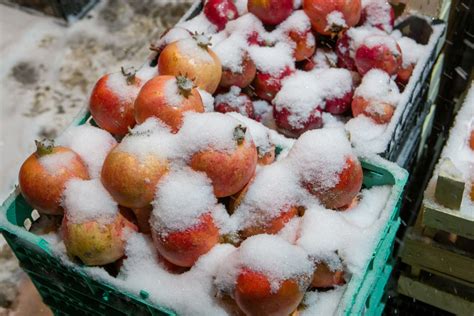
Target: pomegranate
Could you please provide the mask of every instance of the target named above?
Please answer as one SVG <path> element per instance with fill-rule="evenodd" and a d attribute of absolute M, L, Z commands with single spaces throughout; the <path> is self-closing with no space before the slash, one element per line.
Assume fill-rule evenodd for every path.
<path fill-rule="evenodd" d="M 307 131 L 321 128 L 323 126 L 322 113 L 321 109 L 317 107 L 312 110 L 308 117 L 303 120 L 300 119 L 297 123 L 292 122 L 291 118 L 292 114 L 289 109 L 284 107 L 280 109 L 275 106 L 273 113 L 275 120 L 277 126 L 279 131 L 289 137 L 297 138 L 298 137 Z"/>
<path fill-rule="evenodd" d="M 304 292 L 301 290 L 297 280 L 291 279 L 282 281 L 277 291 L 273 291 L 269 277 L 262 273 L 247 269 L 243 269 L 237 279 L 236 289 L 234 294 L 236 302 L 246 315 L 279 315 L 283 316 L 290 315 L 297 307 L 303 298 Z"/>
<path fill-rule="evenodd" d="M 121 205 L 134 209 L 139 208 L 143 208 L 149 205 L 153 199 L 156 186 L 160 179 L 168 170 L 168 161 L 160 152 L 160 142 L 163 142 L 164 135 L 132 134 L 128 136 L 116 147 L 109 153 L 104 162 L 101 174 L 101 179 L 104 186 L 116 201 Z M 150 150 L 146 152 L 136 152 L 129 150 L 135 146 L 142 150 Z M 150 145 L 149 138 L 151 138 L 157 142 Z"/>
<path fill-rule="evenodd" d="M 278 25 L 291 15 L 293 11 L 293 0 L 248 0 L 248 6 L 247 4 L 248 11 L 258 17 L 264 24 L 271 25 Z"/>
<path fill-rule="evenodd" d="M 392 7 L 388 1 L 375 1 L 371 0 L 362 10 L 359 25 L 369 25 L 377 28 L 390 34 L 393 31 L 395 19 L 395 13 Z"/>
<path fill-rule="evenodd" d="M 256 95 L 263 100 L 272 101 L 278 92 L 281 88 L 282 84 L 282 80 L 293 73 L 293 70 L 288 67 L 286 67 L 281 73 L 276 76 L 258 71 L 254 80 L 253 83 Z"/>
<path fill-rule="evenodd" d="M 184 76 L 158 76 L 146 83 L 138 95 L 135 102 L 135 116 L 137 123 L 141 124 L 147 119 L 154 116 L 158 118 L 170 127 L 173 132 L 177 132 L 181 126 L 184 112 L 189 111 L 200 112 L 204 112 L 204 108 L 201 97 L 197 89 L 193 85 L 192 81 Z"/>
<path fill-rule="evenodd" d="M 134 214 L 136 218 L 137 224 L 138 227 L 140 232 L 146 234 L 150 234 L 150 230 L 151 231 L 149 222 L 151 211 L 152 213 L 152 207 L 153 206 L 149 205 L 141 208 L 135 208 L 131 210 Z"/>
<path fill-rule="evenodd" d="M 155 246 L 160 254 L 167 260 L 173 264 L 182 267 L 191 267 L 200 256 L 208 252 L 211 248 L 219 242 L 219 232 L 210 213 L 202 215 L 199 219 L 199 223 L 184 230 L 173 231 L 163 234 L 152 228 L 152 235 Z"/>
<path fill-rule="evenodd" d="M 235 72 L 231 70 L 224 67 L 222 73 L 220 84 L 223 88 L 228 88 L 232 86 L 236 86 L 242 88 L 247 87 L 254 79 L 256 75 L 256 68 L 255 64 L 248 55 L 248 53 L 245 53 L 242 62 L 241 68 L 241 72 Z"/>
<path fill-rule="evenodd" d="M 301 33 L 293 31 L 289 33 L 289 36 L 296 45 L 294 52 L 294 57 L 296 61 L 303 61 L 311 57 L 314 53 L 316 49 L 316 40 L 312 32 L 310 30 L 304 33 Z"/>
<path fill-rule="evenodd" d="M 102 128 L 115 135 L 122 136 L 126 134 L 129 128 L 131 128 L 135 125 L 134 108 L 134 101 L 145 80 L 138 78 L 135 71 L 122 69 L 122 73 L 107 74 L 100 79 L 96 84 L 92 92 L 89 103 L 89 108 L 94 121 Z"/>
<path fill-rule="evenodd" d="M 355 26 L 359 22 L 361 14 L 361 0 L 304 0 L 303 5 L 303 9 L 310 19 L 312 24 L 313 30 L 322 35 L 334 35 L 348 28 Z"/>
<path fill-rule="evenodd" d="M 220 94 L 215 97 L 215 110 L 220 113 L 235 112 L 239 113 L 247 117 L 252 118 L 254 117 L 254 110 L 253 103 L 249 96 L 241 92 L 240 88 L 233 86 L 228 93 L 224 94 Z"/>
<path fill-rule="evenodd" d="M 227 22 L 236 19 L 239 15 L 236 6 L 232 0 L 206 0 L 204 7 L 204 13 L 208 20 L 216 26 L 218 31 L 220 31 L 224 29 Z"/>
<path fill-rule="evenodd" d="M 370 118 L 375 122 L 379 124 L 384 124 L 390 122 L 395 110 L 395 107 L 398 102 L 400 95 L 398 88 L 394 81 L 390 78 L 388 74 L 381 70 L 375 69 L 370 71 L 365 75 L 361 84 L 356 90 L 352 103 L 352 111 L 354 118 L 360 115 L 364 115 Z M 373 88 L 377 86 L 377 90 Z"/>
<path fill-rule="evenodd" d="M 136 226 L 133 224 L 119 213 L 113 223 L 103 226 L 94 221 L 80 224 L 69 223 L 67 216 L 63 216 L 62 229 L 62 235 L 68 254 L 72 257 L 77 257 L 85 264 L 90 266 L 103 265 L 111 263 L 121 258 L 124 254 L 124 248 L 123 233 L 126 228 L 136 230 Z"/>
<path fill-rule="evenodd" d="M 364 39 L 362 44 L 357 49 L 355 57 L 355 63 L 358 71 L 362 76 L 372 69 L 380 69 L 386 72 L 390 75 L 396 75 L 401 67 L 402 61 L 402 55 L 400 47 L 394 39 L 390 36 L 374 35 L 375 36 L 370 36 Z"/>
<path fill-rule="evenodd" d="M 322 205 L 329 209 L 337 210 L 350 204 L 358 194 L 362 186 L 363 174 L 361 165 L 357 157 L 353 154 L 351 145 L 344 131 L 340 129 L 321 129 L 307 132 L 300 137 L 296 142 L 289 153 L 288 158 L 297 166 L 296 170 L 302 186 L 306 188 L 308 192 L 318 198 Z"/>
<path fill-rule="evenodd" d="M 87 167 L 78 154 L 70 149 L 63 147 L 55 147 L 53 142 L 49 141 L 37 142 L 36 143 L 37 148 L 36 152 L 29 156 L 22 165 L 19 172 L 19 184 L 21 193 L 27 202 L 41 213 L 52 215 L 63 215 L 63 209 L 60 203 L 65 183 L 72 178 L 89 179 Z"/>
<path fill-rule="evenodd" d="M 332 271 L 325 262 L 319 262 L 316 267 L 311 284 L 312 287 L 320 289 L 323 288 L 331 288 L 337 285 L 339 286 L 345 284 L 344 271 L 340 270 Z"/>
<path fill-rule="evenodd" d="M 212 181 L 214 188 L 214 193 L 218 198 L 233 195 L 242 189 L 251 179 L 255 172 L 257 161 L 257 151 L 253 142 L 245 139 L 246 128 L 240 125 L 235 128 L 234 134 L 234 138 L 237 148 L 231 153 L 219 151 L 210 148 L 194 154 L 191 159 L 190 166 L 195 170 L 205 172 Z"/>
<path fill-rule="evenodd" d="M 302 299 L 307 287 L 310 283 L 312 272 L 314 268 L 307 255 L 302 249 L 289 243 L 278 236 L 262 234 L 246 239 L 240 246 L 234 257 L 237 261 L 237 266 L 229 267 L 233 271 L 228 271 L 224 266 L 218 273 L 216 282 L 229 282 L 230 280 L 220 281 L 221 272 L 236 276 L 228 286 L 237 304 L 246 315 L 271 315 L 286 316 L 295 311 Z"/>
<path fill-rule="evenodd" d="M 198 87 L 212 94 L 216 91 L 222 76 L 222 69 L 220 61 L 216 54 L 209 48 L 210 42 L 210 38 L 203 35 L 194 34 L 192 38 L 176 41 L 166 46 L 161 53 L 158 60 L 158 67 L 160 75 L 165 75 L 178 76 L 184 74 L 193 80 Z"/>
<path fill-rule="evenodd" d="M 353 71 L 357 70 L 354 59 L 351 55 L 351 39 L 345 31 L 337 40 L 335 50 L 338 57 L 337 65 L 342 68 L 345 68 L 349 70 Z"/>
<path fill-rule="evenodd" d="M 288 207 L 287 210 L 280 211 L 279 215 L 271 219 L 264 220 L 252 226 L 244 228 L 239 234 L 243 239 L 256 235 L 263 234 L 276 234 L 292 219 L 298 215 L 298 207 Z"/>
<path fill-rule="evenodd" d="M 341 209 L 352 203 L 353 199 L 359 192 L 362 186 L 363 174 L 361 165 L 358 159 L 354 156 L 350 157 L 347 157 L 344 169 L 338 174 L 338 181 L 336 185 L 330 187 L 326 187 L 317 182 L 309 181 L 305 182 L 305 186 L 310 193 L 316 196 L 325 207 L 331 209 Z"/>
<path fill-rule="evenodd" d="M 126 230 L 137 231 L 136 225 L 132 223 L 128 213 L 124 210 L 119 209 L 117 204 L 103 187 L 99 179 L 89 180 L 86 181 L 75 179 L 67 182 L 63 197 L 63 202 L 65 215 L 62 224 L 62 236 L 68 255 L 72 257 L 78 257 L 85 265 L 104 265 L 114 262 L 124 256 L 125 234 Z"/>

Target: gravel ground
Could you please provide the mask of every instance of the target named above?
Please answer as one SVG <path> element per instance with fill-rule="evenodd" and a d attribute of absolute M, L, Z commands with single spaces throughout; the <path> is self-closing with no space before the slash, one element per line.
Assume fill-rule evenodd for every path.
<path fill-rule="evenodd" d="M 149 42 L 175 23 L 184 13 L 191 4 L 191 0 L 145 0 L 135 1 L 112 0 L 103 1 L 81 20 L 68 27 L 54 19 L 38 14 L 34 15 L 0 4 L 0 54 L 2 61 L 0 65 L 0 172 L 0 201 L 4 200 L 14 187 L 19 167 L 24 160 L 34 149 L 34 139 L 46 137 L 53 138 L 64 129 L 81 108 L 86 105 L 89 93 L 97 79 L 105 73 L 117 71 L 123 66 L 140 66 L 149 52 L 148 47 Z M 0 236 L 0 315 L 29 315 L 23 305 L 38 301 L 27 297 L 34 294 L 30 283 L 24 282 L 20 282 L 24 276 L 9 248 Z M 20 292 L 26 299 L 17 294 L 19 283 L 22 283 Z"/>

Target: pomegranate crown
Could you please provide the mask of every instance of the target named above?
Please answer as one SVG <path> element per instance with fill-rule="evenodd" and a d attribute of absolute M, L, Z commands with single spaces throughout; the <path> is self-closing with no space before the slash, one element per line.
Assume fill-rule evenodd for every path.
<path fill-rule="evenodd" d="M 192 38 L 196 41 L 198 46 L 204 49 L 206 49 L 211 45 L 211 41 L 212 37 L 211 36 L 207 36 L 203 33 L 200 33 L 196 32 L 192 34 Z"/>
<path fill-rule="evenodd" d="M 236 141 L 238 145 L 242 145 L 245 139 L 245 135 L 247 130 L 247 127 L 244 126 L 239 124 L 239 125 L 235 127 L 233 134 L 234 140 L 236 140 Z"/>
<path fill-rule="evenodd" d="M 178 88 L 179 93 L 186 98 L 188 98 L 191 94 L 192 90 L 195 86 L 193 80 L 189 79 L 187 75 L 188 74 L 184 75 L 181 74 L 176 77 L 176 80 Z"/>
<path fill-rule="evenodd" d="M 42 141 L 35 140 L 36 148 L 37 148 L 36 151 L 37 155 L 41 157 L 52 153 L 55 146 L 54 144 L 54 140 L 46 139 L 40 140 Z"/>
<path fill-rule="evenodd" d="M 130 67 L 126 68 L 122 66 L 121 68 L 121 72 L 122 74 L 126 79 L 128 85 L 132 85 L 136 83 L 136 75 L 137 71 L 134 67 Z"/>

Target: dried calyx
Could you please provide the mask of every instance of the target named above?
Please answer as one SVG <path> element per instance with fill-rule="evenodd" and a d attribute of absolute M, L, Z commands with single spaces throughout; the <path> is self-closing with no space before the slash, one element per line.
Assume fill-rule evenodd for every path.
<path fill-rule="evenodd" d="M 122 67 L 121 66 L 121 70 L 122 74 L 126 79 L 128 85 L 132 85 L 136 83 L 136 74 L 137 72 L 135 68 L 133 67 L 126 68 Z"/>
<path fill-rule="evenodd" d="M 207 49 L 211 44 L 211 37 L 204 34 L 205 33 L 198 34 L 200 33 L 196 32 L 192 35 L 192 38 L 196 41 L 198 46 L 202 48 L 207 50 Z"/>
<path fill-rule="evenodd" d="M 41 141 L 35 140 L 36 148 L 37 148 L 36 152 L 39 157 L 41 157 L 52 153 L 55 146 L 54 145 L 54 140 L 44 139 Z"/>
<path fill-rule="evenodd" d="M 176 77 L 176 80 L 178 88 L 179 93 L 186 98 L 188 98 L 191 94 L 192 90 L 195 86 L 193 81 L 186 76 L 180 75 Z"/>
<path fill-rule="evenodd" d="M 245 136 L 247 129 L 245 126 L 239 125 L 235 127 L 233 135 L 234 139 L 237 143 L 239 145 L 243 144 L 244 140 L 245 140 Z"/>

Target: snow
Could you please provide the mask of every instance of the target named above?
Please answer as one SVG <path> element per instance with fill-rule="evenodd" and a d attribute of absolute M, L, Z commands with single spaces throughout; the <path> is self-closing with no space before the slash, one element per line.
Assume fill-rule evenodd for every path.
<path fill-rule="evenodd" d="M 333 50 L 321 48 L 318 48 L 315 53 L 315 54 L 312 58 L 312 60 L 315 64 L 315 68 L 324 68 L 322 69 L 332 68 L 336 67 L 338 58 L 336 54 Z"/>
<path fill-rule="evenodd" d="M 166 82 L 164 86 L 164 94 L 163 94 L 167 104 L 171 105 L 173 107 L 178 108 L 182 106 L 185 99 L 185 97 L 180 93 L 177 82 L 176 78 L 172 78 Z"/>
<path fill-rule="evenodd" d="M 214 110 L 214 97 L 208 92 L 204 90 L 197 88 L 202 100 L 205 111 L 206 112 L 213 112 Z"/>
<path fill-rule="evenodd" d="M 294 63 L 292 58 L 293 52 L 291 46 L 283 42 L 278 42 L 272 47 L 262 47 L 254 45 L 249 47 L 248 50 L 250 56 L 256 65 L 258 71 L 277 77 L 287 68 L 294 69 Z"/>
<path fill-rule="evenodd" d="M 373 48 L 382 46 L 389 49 L 394 56 L 400 55 L 400 49 L 395 39 L 387 35 L 373 35 L 365 38 L 362 42 L 360 46 L 365 46 L 369 48 Z"/>
<path fill-rule="evenodd" d="M 347 24 L 341 11 L 333 11 L 326 16 L 327 24 L 325 31 L 330 31 L 333 26 L 337 26 L 339 27 L 346 28 L 347 26 Z"/>
<path fill-rule="evenodd" d="M 362 82 L 358 87 L 355 92 L 355 96 L 358 96 L 371 101 L 385 102 L 390 104 L 394 106 L 397 106 L 400 99 L 400 93 L 397 85 L 386 72 L 378 69 L 371 70 L 363 77 Z"/>
<path fill-rule="evenodd" d="M 74 152 L 69 150 L 65 151 L 48 154 L 40 157 L 38 160 L 40 164 L 49 174 L 54 175 L 60 174 L 65 169 L 69 169 L 69 168 L 73 162 L 73 160 L 77 159 L 77 154 Z"/>
<path fill-rule="evenodd" d="M 277 31 L 287 35 L 291 31 L 303 34 L 304 33 L 311 30 L 311 22 L 309 18 L 303 10 L 296 10 L 284 21 L 278 25 Z"/>
<path fill-rule="evenodd" d="M 401 37 L 397 42 L 401 50 L 403 62 L 402 66 L 405 68 L 411 65 L 415 65 L 423 54 L 424 50 L 424 46 L 417 43 L 413 39 L 406 37 Z"/>
<path fill-rule="evenodd" d="M 139 234 L 134 234 L 129 238 L 126 248 L 126 258 L 120 273 L 116 279 L 106 276 L 108 280 L 120 287 L 125 287 L 137 295 L 142 291 L 149 293 L 150 302 L 175 311 L 178 315 L 210 315 L 223 316 L 228 314 L 222 305 L 216 303 L 213 278 L 216 274 L 220 264 L 235 248 L 229 244 L 217 245 L 206 254 L 200 257 L 190 271 L 176 275 L 167 272 L 156 260 L 156 252 L 149 238 Z"/>
<path fill-rule="evenodd" d="M 285 108 L 290 112 L 289 121 L 292 126 L 296 128 L 302 128 L 304 123 L 317 108 L 324 109 L 326 100 L 341 98 L 352 90 L 352 77 L 350 72 L 345 69 L 334 69 L 322 69 L 311 72 L 297 71 L 283 81 L 282 87 L 273 101 L 276 109 L 280 111 Z"/>
<path fill-rule="evenodd" d="M 230 112 L 226 114 L 231 116 L 240 121 L 248 128 L 259 154 L 260 155 L 264 155 L 269 152 L 272 148 L 272 143 L 270 142 L 269 129 L 264 125 L 241 114 L 234 112 Z"/>
<path fill-rule="evenodd" d="M 234 3 L 240 16 L 246 14 L 248 12 L 247 8 L 248 0 L 235 0 Z"/>
<path fill-rule="evenodd" d="M 85 163 L 88 169 L 89 175 L 92 178 L 99 178 L 104 160 L 107 155 L 117 143 L 111 134 L 106 131 L 88 124 L 69 128 L 57 139 L 56 143 L 61 146 L 68 147 L 78 154 Z"/>
<path fill-rule="evenodd" d="M 224 94 L 219 94 L 215 96 L 215 104 L 216 108 L 219 104 L 225 104 L 230 106 L 235 109 L 237 109 L 240 114 L 244 115 L 248 115 L 246 108 L 248 103 L 251 102 L 250 98 L 246 95 L 241 93 L 241 89 L 236 86 L 232 86 L 228 92 Z"/>
<path fill-rule="evenodd" d="M 282 161 L 261 168 L 257 172 L 256 176 L 252 181 L 241 203 L 232 216 L 232 219 L 238 222 L 238 226 L 242 229 L 253 227 L 261 226 L 278 216 L 283 212 L 287 212 L 291 207 L 295 207 L 301 204 L 303 190 L 299 184 L 297 175 L 286 162 Z"/>
<path fill-rule="evenodd" d="M 64 207 L 67 218 L 71 223 L 80 224 L 95 221 L 103 225 L 111 224 L 115 219 L 119 211 L 118 205 L 103 186 L 100 179 L 87 180 L 71 179 L 66 183 L 63 195 L 62 205 Z"/>
<path fill-rule="evenodd" d="M 288 158 L 294 169 L 304 180 L 314 184 L 315 183 L 322 187 L 329 188 L 335 186 L 339 180 L 338 176 L 345 167 L 347 158 L 354 156 L 350 143 L 344 130 L 337 128 L 327 128 L 323 129 L 309 131 L 305 133 L 296 141 L 289 154 Z"/>
<path fill-rule="evenodd" d="M 460 211 L 464 215 L 474 219 L 474 204 L 470 199 L 470 190 L 474 183 L 474 152 L 469 145 L 469 138 L 474 126 L 474 85 L 471 84 L 469 92 L 465 99 L 462 107 L 457 114 L 455 122 L 450 132 L 450 134 L 432 178 L 425 193 L 425 198 L 432 204 L 438 208 L 444 209 L 445 208 L 437 203 L 434 195 L 437 179 L 443 165 L 443 161 L 449 159 L 452 163 L 453 167 L 459 171 L 465 184 L 464 193 Z"/>
<path fill-rule="evenodd" d="M 176 147 L 175 138 L 171 132 L 164 127 L 160 121 L 154 118 L 149 118 L 143 123 L 135 127 L 131 131 L 114 150 L 115 151 L 126 152 L 131 154 L 143 161 L 145 161 L 150 154 L 160 159 L 165 160 L 173 155 Z"/>
<path fill-rule="evenodd" d="M 179 51 L 183 56 L 185 56 L 191 60 L 196 60 L 196 62 L 211 63 L 213 62 L 212 56 L 209 53 L 206 48 L 199 47 L 197 40 L 192 38 L 190 39 L 186 39 L 178 41 L 177 44 Z"/>
<path fill-rule="evenodd" d="M 362 26 L 358 27 L 353 27 L 348 29 L 346 33 L 350 40 L 349 42 L 350 56 L 355 59 L 355 54 L 357 50 L 363 43 L 364 39 L 372 35 L 378 35 L 382 36 L 387 35 L 383 31 L 377 28 L 370 26 Z"/>
<path fill-rule="evenodd" d="M 308 292 L 305 296 L 303 303 L 307 308 L 303 310 L 300 314 L 302 316 L 319 316 L 334 315 L 337 308 L 340 303 L 342 297 L 346 288 L 345 285 L 326 292 Z"/>
<path fill-rule="evenodd" d="M 117 72 L 108 75 L 106 81 L 107 88 L 115 95 L 119 98 L 120 101 L 124 103 L 129 102 L 134 102 L 134 101 L 140 90 L 141 85 L 132 84 L 128 84 L 125 76 L 121 72 Z"/>
<path fill-rule="evenodd" d="M 171 28 L 168 32 L 155 43 L 154 46 L 159 47 L 164 47 L 169 44 L 180 40 L 192 38 L 190 32 L 186 29 L 185 28 L 176 26 L 176 27 Z"/>
<path fill-rule="evenodd" d="M 196 172 L 189 168 L 185 168 L 178 171 L 170 172 L 158 183 L 156 190 L 156 196 L 152 204 L 153 210 L 150 221 L 151 225 L 155 231 L 165 234 L 174 231 L 183 231 L 200 223 L 201 216 L 212 212 L 217 203 L 217 201 L 213 193 L 213 188 L 210 180 L 204 173 Z"/>
<path fill-rule="evenodd" d="M 369 0 L 367 1 L 363 1 L 362 7 L 366 14 L 366 19 L 365 24 L 367 25 L 378 26 L 382 27 L 384 31 L 388 33 L 392 32 L 393 28 L 391 19 L 391 6 L 388 1 L 382 0 Z"/>
<path fill-rule="evenodd" d="M 244 59 L 246 53 L 246 49 L 245 49 L 248 45 L 245 37 L 238 33 L 235 33 L 227 38 L 219 42 L 213 49 L 213 50 L 219 58 L 224 69 L 229 70 L 235 73 L 242 73 L 243 69 L 242 63 Z"/>
<path fill-rule="evenodd" d="M 177 142 L 180 148 L 176 152 L 176 156 L 184 160 L 188 159 L 195 153 L 206 150 L 212 149 L 217 151 L 230 152 L 236 149 L 237 143 L 234 136 L 235 129 L 243 124 L 230 116 L 220 113 L 212 112 L 214 113 L 189 113 L 185 114 L 182 127 L 177 134 Z M 250 133 L 246 130 L 245 137 L 248 141 L 251 138 Z"/>

